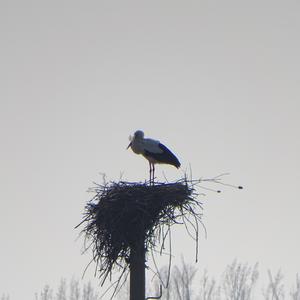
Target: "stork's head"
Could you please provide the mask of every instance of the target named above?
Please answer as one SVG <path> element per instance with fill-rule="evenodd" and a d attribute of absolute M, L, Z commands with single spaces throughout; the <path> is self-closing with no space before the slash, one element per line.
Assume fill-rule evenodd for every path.
<path fill-rule="evenodd" d="M 140 130 L 137 130 L 134 134 L 134 136 L 130 136 L 129 139 L 131 141 L 127 148 L 127 150 L 130 146 L 131 147 L 133 141 L 136 140 L 142 140 L 144 137 L 144 132 Z"/>
<path fill-rule="evenodd" d="M 137 130 L 134 134 L 134 139 L 143 139 L 144 137 L 144 132 L 140 130 Z"/>

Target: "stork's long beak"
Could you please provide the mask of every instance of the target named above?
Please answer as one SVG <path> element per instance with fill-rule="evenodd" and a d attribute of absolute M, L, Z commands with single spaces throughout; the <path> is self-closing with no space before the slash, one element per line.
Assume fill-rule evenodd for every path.
<path fill-rule="evenodd" d="M 131 148 L 132 143 L 133 142 L 130 142 L 126 149 L 127 150 L 130 146 Z"/>

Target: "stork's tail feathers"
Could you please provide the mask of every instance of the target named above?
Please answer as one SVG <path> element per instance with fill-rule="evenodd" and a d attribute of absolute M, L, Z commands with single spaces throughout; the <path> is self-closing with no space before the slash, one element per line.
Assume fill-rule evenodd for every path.
<path fill-rule="evenodd" d="M 178 169 L 179 167 L 180 169 L 181 164 L 178 159 L 177 160 L 176 164 L 173 165 Z"/>
<path fill-rule="evenodd" d="M 177 157 L 164 145 L 160 143 L 159 142 L 159 147 L 161 150 L 161 152 L 157 153 L 150 152 L 145 150 L 145 156 L 156 160 L 158 162 L 156 163 L 161 163 L 173 165 L 174 167 L 179 168 L 181 165 Z"/>

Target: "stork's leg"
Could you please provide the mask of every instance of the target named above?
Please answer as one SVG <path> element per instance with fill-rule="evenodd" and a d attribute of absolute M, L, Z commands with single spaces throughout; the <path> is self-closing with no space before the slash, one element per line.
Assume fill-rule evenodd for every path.
<path fill-rule="evenodd" d="M 149 160 L 149 165 L 150 171 L 149 169 L 150 176 L 150 180 L 149 184 L 151 185 L 152 175 L 152 165 L 150 161 Z"/>
<path fill-rule="evenodd" d="M 152 169 L 152 175 L 151 182 L 152 180 L 152 185 L 154 185 L 154 165 L 155 164 L 151 163 Z"/>

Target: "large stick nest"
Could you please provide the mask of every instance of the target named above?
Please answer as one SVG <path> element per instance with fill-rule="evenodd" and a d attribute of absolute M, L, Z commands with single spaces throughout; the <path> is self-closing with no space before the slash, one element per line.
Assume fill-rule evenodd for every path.
<path fill-rule="evenodd" d="M 93 258 L 100 267 L 100 275 L 103 283 L 107 277 L 111 273 L 114 266 L 118 266 L 122 269 L 126 269 L 129 263 L 130 250 L 142 238 L 145 242 L 145 251 L 153 250 L 159 243 L 163 247 L 164 241 L 169 228 L 176 223 L 183 223 L 187 226 L 192 226 L 197 235 L 198 221 L 201 221 L 201 214 L 202 208 L 201 203 L 195 200 L 196 195 L 194 188 L 195 182 L 183 179 L 174 183 L 155 183 L 155 185 L 150 185 L 146 183 L 112 182 L 101 185 L 97 185 L 93 189 L 95 196 L 87 204 L 85 208 L 84 219 L 80 224 L 85 224 L 83 231 L 93 251 Z"/>

